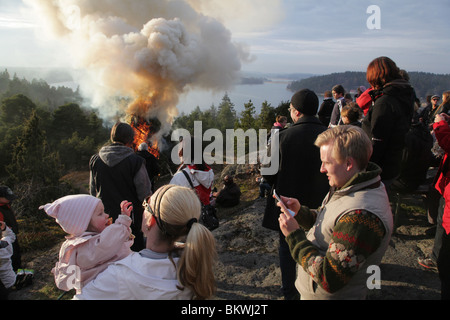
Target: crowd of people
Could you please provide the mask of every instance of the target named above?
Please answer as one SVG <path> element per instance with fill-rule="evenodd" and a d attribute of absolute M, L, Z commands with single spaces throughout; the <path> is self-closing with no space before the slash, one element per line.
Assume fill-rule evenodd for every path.
<path fill-rule="evenodd" d="M 278 116 L 273 128 L 279 131 L 279 154 L 279 171 L 272 176 L 259 176 L 260 198 L 268 197 L 262 225 L 279 233 L 279 256 L 282 290 L 285 299 L 323 300 L 348 299 L 365 299 L 367 295 L 367 267 L 380 265 L 394 230 L 390 196 L 403 172 L 407 137 L 412 128 L 419 126 L 435 141 L 433 158 L 441 164 L 431 189 L 437 193 L 436 233 L 434 255 L 420 260 L 421 265 L 438 270 L 442 285 L 441 291 L 442 299 L 450 299 L 450 208 L 450 173 L 448 169 L 450 146 L 450 91 L 442 94 L 443 103 L 439 104 L 440 95 L 430 96 L 429 105 L 422 108 L 406 73 L 387 57 L 373 59 L 367 69 L 367 78 L 370 88 L 358 87 L 358 94 L 353 98 L 339 83 L 324 94 L 325 98 L 321 106 L 315 92 L 305 88 L 292 96 L 289 111 L 293 124 L 289 125 L 287 117 Z M 111 144 L 102 148 L 90 161 L 90 195 L 70 195 L 39 207 L 54 219 L 68 235 L 60 250 L 59 259 L 52 271 L 58 288 L 65 291 L 75 290 L 74 299 L 84 300 L 125 299 L 208 299 L 213 297 L 217 289 L 214 274 L 214 262 L 217 258 L 216 244 L 211 227 L 204 221 L 205 208 L 220 206 L 225 207 L 239 205 L 241 191 L 231 175 L 224 176 L 222 190 L 213 190 L 215 172 L 204 160 L 194 157 L 194 141 L 182 141 L 179 156 L 183 164 L 168 184 L 156 189 L 155 180 L 158 170 L 154 160 L 146 155 L 148 145 L 141 145 L 138 152 L 132 149 L 134 130 L 128 124 L 119 122 L 111 129 Z M 7 211 L 15 197 L 7 186 L 0 188 L 0 226 L 2 233 L 0 245 L 0 286 L 3 300 L 17 279 L 17 270 L 21 268 L 20 248 L 16 239 L 17 227 L 13 213 Z M 272 193 L 280 195 L 276 200 Z"/>
<path fill-rule="evenodd" d="M 450 132 L 448 110 L 449 104 L 448 92 L 443 93 L 443 103 L 439 104 L 440 97 L 436 95 L 431 96 L 430 104 L 422 108 L 406 72 L 402 70 L 389 57 L 379 57 L 371 62 L 367 69 L 367 78 L 370 88 L 360 87 L 354 99 L 346 93 L 341 84 L 324 93 L 325 98 L 320 108 L 314 93 L 305 89 L 295 94 L 291 102 L 291 116 L 295 123 L 292 127 L 280 133 L 280 169 L 276 175 L 267 178 L 275 191 L 282 196 L 280 201 L 268 201 L 265 214 L 266 226 L 280 232 L 279 256 L 284 296 L 288 299 L 365 299 L 367 292 L 367 267 L 380 265 L 394 229 L 390 197 L 398 186 L 397 181 L 401 179 L 413 189 L 425 180 L 426 171 L 434 161 L 442 161 L 434 182 L 430 187 L 430 194 L 439 194 L 433 198 L 436 220 L 436 236 L 432 257 L 417 259 L 423 267 L 438 269 L 442 285 L 441 292 L 442 299 L 449 299 L 450 279 L 447 266 L 449 262 L 447 225 L 450 188 L 446 188 L 449 180 L 446 136 Z M 321 178 L 310 176 L 314 166 L 328 177 L 329 190 L 324 192 L 318 184 Z M 419 147 L 419 155 L 408 152 L 411 145 L 419 146 L 413 139 L 424 141 L 420 146 L 427 146 L 426 141 L 434 139 L 437 146 Z M 314 195 L 322 195 L 320 203 L 311 205 L 311 189 L 315 191 Z M 316 119 L 310 119 L 317 112 L 322 125 L 322 130 L 317 129 Z M 441 149 L 440 157 L 436 151 L 431 157 L 432 149 Z"/>

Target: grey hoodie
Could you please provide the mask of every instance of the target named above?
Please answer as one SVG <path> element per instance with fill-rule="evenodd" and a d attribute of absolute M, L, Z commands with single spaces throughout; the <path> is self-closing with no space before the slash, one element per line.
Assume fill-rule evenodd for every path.
<path fill-rule="evenodd" d="M 125 159 L 134 154 L 134 152 L 131 148 L 121 145 L 114 144 L 101 148 L 99 155 L 100 159 L 109 167 L 113 167 L 117 165 Z M 136 187 L 137 195 L 140 201 L 142 201 L 149 195 L 151 195 L 151 184 L 144 162 L 142 166 L 139 171 L 134 178 L 134 184 Z M 91 180 L 90 190 L 95 192 L 95 181 Z"/>

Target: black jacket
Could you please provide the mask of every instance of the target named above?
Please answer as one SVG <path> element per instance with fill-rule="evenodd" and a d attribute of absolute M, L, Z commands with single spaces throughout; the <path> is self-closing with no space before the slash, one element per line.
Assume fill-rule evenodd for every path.
<path fill-rule="evenodd" d="M 241 192 L 239 187 L 236 183 L 232 183 L 224 186 L 224 187 L 219 193 L 216 199 L 216 204 L 217 204 L 223 207 L 232 207 L 238 205 L 240 201 Z"/>
<path fill-rule="evenodd" d="M 324 100 L 319 109 L 318 114 L 319 119 L 324 125 L 328 127 L 330 123 L 331 115 L 333 111 L 335 103 L 333 99 L 329 98 Z"/>
<path fill-rule="evenodd" d="M 156 179 L 160 173 L 161 171 L 158 162 L 157 158 L 152 154 L 146 150 L 141 150 L 143 151 L 138 151 L 135 153 L 144 159 L 145 159 L 145 166 L 147 170 L 147 172 L 152 184 L 152 190 L 154 193 L 155 189 L 155 183 L 157 179 Z"/>
<path fill-rule="evenodd" d="M 279 195 L 298 199 L 302 205 L 312 208 L 318 208 L 322 202 L 329 189 L 328 179 L 325 174 L 320 173 L 321 162 L 320 157 L 320 149 L 313 144 L 319 135 L 328 128 L 323 125 L 317 117 L 308 116 L 304 116 L 290 128 L 280 131 L 280 165 L 278 173 L 273 176 L 264 176 L 274 187 Z M 269 196 L 263 223 L 263 226 L 275 230 L 279 230 L 278 219 L 280 212 L 279 208 L 275 206 L 273 198 Z"/>
<path fill-rule="evenodd" d="M 388 180 L 396 178 L 400 174 L 400 170 L 403 150 L 405 146 L 405 137 L 411 126 L 414 111 L 415 91 L 407 81 L 401 80 L 396 80 L 386 85 L 382 90 L 375 90 L 370 93 L 374 102 L 363 121 L 362 128 L 373 142 L 373 154 L 370 160 L 379 165 L 383 170 L 381 176 L 382 180 Z"/>
<path fill-rule="evenodd" d="M 143 248 L 143 236 L 141 230 L 143 209 L 142 203 L 145 198 L 151 194 L 151 183 L 144 164 L 145 160 L 141 157 L 135 154 L 132 149 L 119 144 L 115 144 L 101 148 L 100 153 L 93 156 L 90 161 L 90 194 L 101 199 L 105 208 L 105 212 L 115 221 L 121 213 L 120 202 L 127 200 L 133 203 L 132 222 L 131 226 L 133 233 L 136 237 L 132 249 L 137 251 Z"/>

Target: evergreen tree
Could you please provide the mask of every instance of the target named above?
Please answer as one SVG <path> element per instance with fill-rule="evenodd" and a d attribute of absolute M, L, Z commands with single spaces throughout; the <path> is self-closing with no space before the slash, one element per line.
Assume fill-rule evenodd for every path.
<path fill-rule="evenodd" d="M 213 104 L 209 109 L 204 112 L 203 113 L 202 119 L 203 127 L 203 131 L 205 131 L 209 129 L 216 128 L 217 126 L 217 117 L 218 113 L 217 109 Z"/>
<path fill-rule="evenodd" d="M 96 112 L 92 111 L 93 112 L 90 112 L 87 118 L 87 123 L 89 135 L 93 140 L 95 145 L 101 145 L 105 143 L 109 138 L 110 130 L 103 125 L 103 120 L 98 116 Z"/>
<path fill-rule="evenodd" d="M 82 170 L 83 169 L 87 170 L 90 158 L 95 152 L 96 145 L 93 137 L 86 137 L 82 139 L 77 132 L 74 132 L 71 138 L 62 140 L 61 145 L 59 151 L 61 162 L 65 168 L 78 169 Z"/>
<path fill-rule="evenodd" d="M 26 121 L 22 135 L 18 137 L 17 143 L 14 145 L 12 155 L 12 162 L 5 168 L 9 175 L 9 184 L 13 185 L 20 182 L 31 181 L 31 185 L 37 184 L 48 185 L 52 185 L 57 184 L 60 177 L 60 173 L 59 156 L 54 153 L 50 153 L 44 134 L 39 125 L 39 118 L 34 110 L 31 117 Z"/>
<path fill-rule="evenodd" d="M 0 109 L 0 125 L 8 126 L 9 127 L 22 126 L 24 122 L 24 119 L 28 119 L 36 108 L 36 106 L 29 98 L 22 94 L 18 94 L 10 97 L 3 100 Z"/>
<path fill-rule="evenodd" d="M 236 112 L 234 108 L 234 104 L 231 101 L 227 93 L 226 93 L 222 99 L 222 101 L 219 106 L 218 108 L 217 121 L 217 127 L 215 128 L 219 129 L 225 136 L 226 130 L 227 129 L 233 129 L 235 128 L 236 116 Z"/>
<path fill-rule="evenodd" d="M 275 110 L 276 116 L 285 116 L 289 119 L 291 119 L 290 114 L 289 108 L 290 106 L 290 101 L 282 101 Z"/>
<path fill-rule="evenodd" d="M 265 100 L 262 104 L 260 113 L 257 120 L 257 124 L 260 129 L 265 129 L 270 130 L 272 127 L 276 119 L 276 112 L 275 108 L 271 106 L 271 104 L 266 101 Z"/>
<path fill-rule="evenodd" d="M 239 128 L 244 129 L 242 130 L 246 131 L 250 129 L 256 129 L 256 110 L 251 100 L 249 100 L 249 102 L 245 104 L 244 105 L 244 111 L 241 112 L 241 117 L 239 123 Z"/>
<path fill-rule="evenodd" d="M 0 94 L 6 91 L 7 91 L 9 84 L 10 79 L 10 75 L 6 68 L 5 71 L 1 73 L 0 74 Z"/>

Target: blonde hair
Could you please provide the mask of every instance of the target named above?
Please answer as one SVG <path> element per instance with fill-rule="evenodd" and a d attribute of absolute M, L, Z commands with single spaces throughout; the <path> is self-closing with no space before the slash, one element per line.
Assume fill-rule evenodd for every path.
<path fill-rule="evenodd" d="M 320 148 L 322 146 L 333 143 L 333 156 L 339 163 L 343 163 L 346 159 L 350 157 L 354 158 L 360 170 L 366 169 L 373 151 L 372 143 L 366 133 L 359 127 L 351 125 L 342 125 L 329 129 L 318 136 L 317 140 L 315 141 L 315 145 Z"/>
<path fill-rule="evenodd" d="M 442 106 L 447 103 L 450 103 L 450 91 L 445 91 L 444 93 L 443 91 L 442 97 L 443 95 L 443 100 L 441 104 L 441 106 Z"/>
<path fill-rule="evenodd" d="M 210 231 L 200 223 L 201 207 L 200 201 L 196 193 L 192 189 L 184 187 L 172 185 L 166 185 L 155 192 L 151 199 L 151 206 L 157 219 L 159 219 L 160 240 L 172 244 L 184 237 L 186 237 L 184 246 L 178 263 L 177 272 L 178 280 L 182 286 L 192 289 L 194 293 L 194 299 L 207 299 L 214 295 L 216 291 L 216 286 L 214 274 L 214 265 L 217 258 L 216 245 L 214 237 Z"/>

